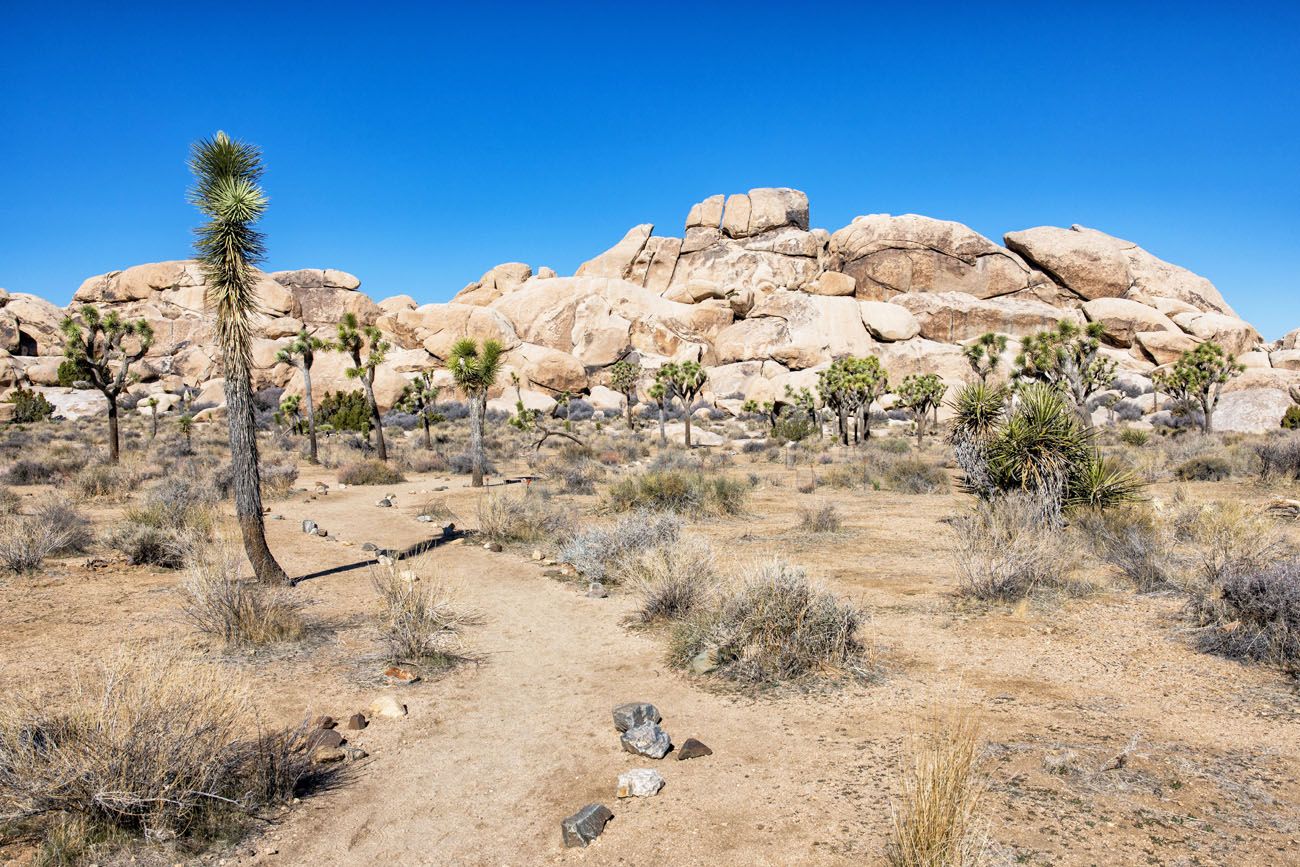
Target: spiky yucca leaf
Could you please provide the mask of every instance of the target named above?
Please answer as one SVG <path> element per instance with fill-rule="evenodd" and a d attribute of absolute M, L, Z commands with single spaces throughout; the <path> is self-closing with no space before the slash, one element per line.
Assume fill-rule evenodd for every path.
<path fill-rule="evenodd" d="M 1072 506 L 1084 506 L 1103 509 L 1137 500 L 1144 483 L 1127 469 L 1094 452 L 1088 461 L 1080 467 L 1069 481 L 1066 504 Z"/>
<path fill-rule="evenodd" d="M 1008 391 L 1003 386 L 990 386 L 980 381 L 962 388 L 950 404 L 954 412 L 951 431 L 949 435 L 950 441 L 965 439 L 984 441 L 990 438 L 1004 417 Z"/>
<path fill-rule="evenodd" d="M 1046 383 L 1029 383 L 1020 390 L 1018 403 L 999 433 L 989 444 L 988 457 L 992 478 L 999 488 L 1029 490 L 1063 488 L 1077 469 L 1090 461 L 1092 451 L 1092 433 L 1082 425 L 1059 391 Z"/>

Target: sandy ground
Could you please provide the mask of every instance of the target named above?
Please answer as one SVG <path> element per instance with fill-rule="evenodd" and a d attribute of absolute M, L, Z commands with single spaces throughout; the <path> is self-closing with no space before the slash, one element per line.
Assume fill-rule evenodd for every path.
<path fill-rule="evenodd" d="M 484 620 L 467 631 L 467 645 L 480 661 L 400 690 L 411 714 L 401 721 L 378 721 L 353 739 L 372 755 L 353 767 L 345 785 L 302 801 L 281 822 L 225 855 L 225 863 L 509 865 L 557 864 L 860 864 L 880 861 L 909 730 L 935 708 L 970 708 L 987 743 L 989 835 L 1009 862 L 1031 864 L 1300 864 L 1300 703 L 1295 686 L 1276 671 L 1195 652 L 1180 628 L 1177 599 L 1113 589 L 1082 599 L 975 610 L 953 599 L 952 541 L 942 519 L 960 507 L 961 496 L 826 490 L 797 494 L 791 470 L 743 461 L 731 472 L 761 474 L 747 517 L 694 524 L 730 561 L 784 555 L 872 613 L 866 636 L 879 651 L 881 675 L 872 683 L 827 693 L 750 697 L 720 692 L 667 669 L 659 636 L 623 626 L 631 598 L 587 599 L 574 586 L 545 576 L 524 550 L 496 554 L 461 543 L 415 557 L 415 570 L 453 583 Z M 442 483 L 460 526 L 474 526 L 477 497 L 458 477 L 416 476 L 399 485 L 338 490 L 312 500 L 302 494 L 271 504 L 270 543 L 291 574 L 325 573 L 298 586 L 320 630 L 304 647 L 250 659 L 214 651 L 182 620 L 176 607 L 176 573 L 116 567 L 95 570 L 69 559 L 42 576 L 0 583 L 0 684 L 6 691 L 37 680 L 56 683 L 108 650 L 169 642 L 206 655 L 252 683 L 267 720 L 286 724 L 317 712 L 346 717 L 382 691 L 382 652 L 371 622 L 375 602 L 362 542 L 395 548 L 420 542 L 430 527 L 414 521 L 425 490 Z M 609 710 L 633 699 L 655 702 L 675 743 L 696 736 L 715 753 L 699 760 L 652 762 L 621 751 Z M 589 802 L 604 802 L 617 814 L 603 836 L 585 851 L 560 848 L 559 820 Z M 616 775 L 635 766 L 660 769 L 668 783 L 655 799 L 616 801 Z M 846 529 L 826 539 L 797 532 L 798 506 L 825 500 L 841 509 Z M 1266 494 L 1247 485 L 1193 485 L 1194 496 L 1264 502 Z M 301 535 L 301 519 L 310 518 L 353 545 Z M 373 502 L 389 489 L 398 492 L 398 509 L 380 509 Z M 335 482 L 332 472 L 312 469 L 299 483 Z M 573 507 L 589 521 L 594 497 L 572 497 Z M 492 490 L 517 497 L 521 485 Z"/>

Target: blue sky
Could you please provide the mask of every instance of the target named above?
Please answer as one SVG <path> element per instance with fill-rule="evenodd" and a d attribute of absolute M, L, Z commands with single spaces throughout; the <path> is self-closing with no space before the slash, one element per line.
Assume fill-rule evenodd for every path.
<path fill-rule="evenodd" d="M 406 293 L 422 301 L 444 300 L 498 261 L 524 261 L 568 273 L 641 221 L 678 235 L 689 205 L 708 194 L 789 185 L 810 194 L 813 224 L 834 230 L 859 213 L 913 212 L 960 221 L 991 237 L 1032 225 L 1081 223 L 1119 235 L 1213 279 L 1236 309 L 1271 338 L 1300 325 L 1300 170 L 1300 4 L 1177 5 L 1172 15 L 1153 4 L 519 4 L 373 4 L 362 14 L 342 4 L 9 4 L 0 30 L 0 286 L 66 302 L 84 277 L 142 262 L 187 257 L 196 215 L 184 200 L 188 143 L 219 128 L 263 146 L 267 163 L 269 269 L 334 266 L 357 274 L 372 297 Z"/>

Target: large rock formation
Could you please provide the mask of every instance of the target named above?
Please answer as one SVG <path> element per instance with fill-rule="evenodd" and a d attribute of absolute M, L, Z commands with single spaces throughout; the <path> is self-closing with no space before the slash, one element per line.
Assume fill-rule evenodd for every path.
<path fill-rule="evenodd" d="M 517 261 L 494 266 L 445 303 L 420 304 L 405 294 L 375 302 L 361 292 L 359 278 L 335 269 L 302 269 L 258 275 L 258 297 L 263 310 L 253 348 L 257 385 L 301 388 L 293 368 L 275 362 L 276 349 L 301 327 L 328 338 L 345 312 L 379 328 L 394 346 L 376 381 L 381 404 L 390 405 L 417 370 L 440 368 L 456 339 L 499 340 L 508 372 L 518 375 L 525 405 L 549 411 L 561 392 L 589 394 L 602 411 L 616 412 L 619 398 L 607 389 L 606 369 L 620 359 L 636 359 L 647 372 L 668 360 L 696 360 L 710 369 L 705 399 L 734 412 L 745 398 L 783 400 L 786 388 L 815 386 L 818 372 L 842 355 L 876 354 L 896 382 L 909 373 L 935 372 L 953 387 L 973 379 L 961 344 L 992 330 L 1016 340 L 1064 320 L 1102 323 L 1107 353 L 1127 375 L 1142 376 L 1208 339 L 1239 355 L 1249 370 L 1225 388 L 1224 429 L 1261 430 L 1276 426 L 1292 391 L 1300 395 L 1300 329 L 1271 345 L 1235 314 L 1211 282 L 1121 239 L 1082 226 L 1033 228 L 1007 233 L 1004 247 L 958 223 L 913 215 L 863 215 L 834 232 L 810 227 L 808 197 L 790 188 L 758 188 L 742 194 L 708 196 L 690 208 L 680 238 L 640 224 L 567 277 Z M 204 301 L 205 279 L 196 262 L 178 261 L 141 265 L 87 279 L 75 293 L 73 307 L 89 302 L 150 323 L 158 336 L 141 370 L 137 393 L 176 391 L 181 384 L 205 386 L 219 398 L 219 358 Z M 0 380 L 55 384 L 63 311 L 37 297 L 0 292 Z M 312 375 L 317 390 L 351 389 L 342 357 L 322 352 Z M 493 406 L 513 408 L 514 394 L 498 389 Z"/>

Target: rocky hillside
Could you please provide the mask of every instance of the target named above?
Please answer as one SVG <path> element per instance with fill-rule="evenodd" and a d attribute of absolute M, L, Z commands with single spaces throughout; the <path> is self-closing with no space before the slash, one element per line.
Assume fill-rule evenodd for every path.
<path fill-rule="evenodd" d="M 810 227 L 808 197 L 793 189 L 765 188 L 730 196 L 714 195 L 689 208 L 682 237 L 657 235 L 650 224 L 635 226 L 614 246 L 584 263 L 572 277 L 520 263 L 498 264 L 446 303 L 419 305 L 407 295 L 372 301 L 354 275 L 328 268 L 265 273 L 258 284 L 265 312 L 253 350 L 260 385 L 301 388 L 292 368 L 274 362 L 278 346 L 303 325 L 328 337 L 345 311 L 381 328 L 396 347 L 376 378 L 379 400 L 391 405 L 413 371 L 439 367 L 457 337 L 501 340 L 509 369 L 520 376 L 527 405 L 548 410 L 559 392 L 584 393 L 598 409 L 618 407 L 619 398 L 606 388 L 606 369 L 620 358 L 634 357 L 648 370 L 669 359 L 695 359 L 709 368 L 708 401 L 734 412 L 743 398 L 780 399 L 786 385 L 807 386 L 835 356 L 877 354 L 895 382 L 911 372 L 935 372 L 954 387 L 973 378 L 960 344 L 988 331 L 1021 337 L 1065 318 L 1103 323 L 1107 353 L 1118 362 L 1127 415 L 1149 414 L 1154 404 L 1146 374 L 1204 340 L 1215 340 L 1237 355 L 1249 369 L 1226 388 L 1216 426 L 1227 431 L 1275 429 L 1300 381 L 1300 328 L 1270 344 L 1234 312 L 1212 282 L 1121 239 L 1084 227 L 1040 227 L 1007 233 L 1001 246 L 958 223 L 911 215 L 866 214 L 834 232 Z M 200 271 L 191 261 L 139 265 L 87 279 L 75 293 L 73 305 L 91 303 L 150 321 L 157 335 L 135 393 L 174 394 L 183 383 L 203 387 L 205 403 L 221 404 L 221 381 Z M 61 346 L 57 326 L 65 311 L 32 295 L 5 294 L 0 302 L 0 380 L 40 385 L 66 414 L 93 411 L 94 401 L 55 386 Z M 349 388 L 341 355 L 320 355 L 312 374 L 318 392 Z M 498 405 L 513 407 L 513 394 Z"/>

